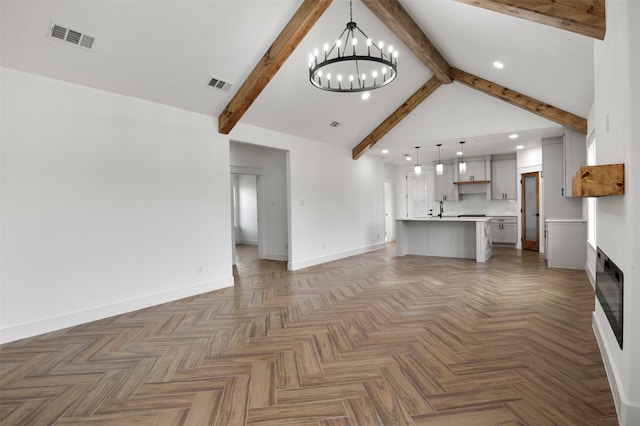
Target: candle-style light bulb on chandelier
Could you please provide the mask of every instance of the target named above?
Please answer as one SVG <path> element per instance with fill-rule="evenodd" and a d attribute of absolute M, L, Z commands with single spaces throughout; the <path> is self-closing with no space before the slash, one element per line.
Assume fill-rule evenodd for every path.
<path fill-rule="evenodd" d="M 310 56 L 308 65 L 310 82 L 316 87 L 323 90 L 337 92 L 358 92 L 371 90 L 385 86 L 395 79 L 397 72 L 397 60 L 398 52 L 390 44 L 386 49 L 383 42 L 375 43 L 363 32 L 353 20 L 352 1 L 350 0 L 350 20 L 340 35 L 332 45 L 325 42 L 322 53 L 316 48 Z M 363 36 L 362 42 L 357 38 Z"/>
<path fill-rule="evenodd" d="M 459 173 L 461 174 L 465 174 L 466 172 L 466 162 L 464 162 L 463 152 L 463 148 L 465 141 L 460 141 L 461 149 L 461 155 L 459 163 Z"/>
<path fill-rule="evenodd" d="M 444 166 L 441 161 L 440 156 L 440 152 L 442 144 L 437 144 L 438 150 L 438 162 L 436 165 L 436 174 L 439 175 L 443 175 L 444 171 Z"/>
<path fill-rule="evenodd" d="M 414 167 L 414 172 L 415 176 L 420 176 L 422 171 L 421 165 L 419 163 L 418 151 L 420 147 L 418 146 L 416 146 L 416 164 Z"/>

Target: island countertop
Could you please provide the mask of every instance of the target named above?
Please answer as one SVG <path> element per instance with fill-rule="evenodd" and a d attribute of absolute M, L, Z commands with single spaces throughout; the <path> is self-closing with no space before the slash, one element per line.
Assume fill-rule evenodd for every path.
<path fill-rule="evenodd" d="M 492 216 L 478 217 L 467 217 L 447 216 L 439 217 L 435 216 L 431 218 L 405 218 L 397 219 L 397 221 L 404 221 L 411 222 L 409 221 L 422 222 L 426 221 L 443 222 L 484 222 L 491 221 L 493 217 Z"/>
<path fill-rule="evenodd" d="M 492 217 L 452 217 L 442 216 L 444 217 L 420 218 L 412 218 L 396 219 L 396 252 L 397 256 L 414 255 L 466 258 L 474 259 L 478 262 L 486 262 L 492 255 L 491 225 Z"/>

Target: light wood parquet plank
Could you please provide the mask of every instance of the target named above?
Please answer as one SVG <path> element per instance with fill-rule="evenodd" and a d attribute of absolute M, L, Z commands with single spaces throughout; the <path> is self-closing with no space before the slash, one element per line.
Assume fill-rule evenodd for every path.
<path fill-rule="evenodd" d="M 289 405 L 279 405 L 248 410 L 248 414 L 247 425 L 266 426 L 274 426 L 288 424 L 295 422 L 314 422 L 317 424 L 319 420 L 341 417 L 346 417 L 346 412 L 342 400 L 334 400 L 332 401 L 323 401 L 303 404 Z"/>
<path fill-rule="evenodd" d="M 383 380 L 378 381 L 373 381 L 363 382 L 366 392 L 383 424 L 406 425 L 413 425 L 413 421 L 392 390 Z"/>
<path fill-rule="evenodd" d="M 351 383 L 349 384 L 341 384 L 335 385 L 306 387 L 298 389 L 286 390 L 279 390 L 277 393 L 277 403 L 280 405 L 289 405 L 302 404 L 317 401 L 324 401 L 356 397 L 366 395 L 362 383 Z"/>
<path fill-rule="evenodd" d="M 583 271 L 548 269 L 538 253 L 495 247 L 493 257 L 483 265 L 469 260 L 413 256 L 395 257 L 392 243 L 385 249 L 296 271 L 287 271 L 285 262 L 259 260 L 252 249 L 239 248 L 236 286 L 168 303 L 0 346 L 0 424 L 114 424 L 323 425 L 474 424 L 533 425 L 616 425 L 616 414 L 605 372 L 590 324 L 595 295 Z"/>
<path fill-rule="evenodd" d="M 470 410 L 460 410 L 437 413 L 418 416 L 414 416 L 413 420 L 416 426 L 422 425 L 427 426 L 440 426 L 463 425 L 486 426 L 513 424 L 521 424 L 520 419 L 511 411 L 501 406 L 491 406 Z"/>
<path fill-rule="evenodd" d="M 423 395 L 418 389 L 404 373 L 402 369 L 398 366 L 389 366 L 380 368 L 381 375 L 388 384 L 400 401 L 402 406 L 406 409 L 409 415 L 414 415 L 428 413 L 434 411 Z"/>
<path fill-rule="evenodd" d="M 222 391 L 207 391 L 197 393 L 194 397 L 185 422 L 184 424 L 190 426 L 211 425 L 215 424 L 218 413 L 218 409 L 222 396 Z"/>
<path fill-rule="evenodd" d="M 344 404 L 348 417 L 347 424 L 354 426 L 370 426 L 381 425 L 383 424 L 370 400 L 367 396 L 362 396 L 360 397 L 348 398 L 344 400 Z"/>
<path fill-rule="evenodd" d="M 262 362 L 252 364 L 250 385 L 249 392 L 249 408 L 255 408 L 275 405 L 276 399 L 275 362 Z"/>
<path fill-rule="evenodd" d="M 222 400 L 220 404 L 220 409 L 216 421 L 216 425 L 229 425 L 236 424 L 240 425 L 245 424 L 246 420 L 249 389 L 250 376 L 236 376 L 227 378 Z"/>

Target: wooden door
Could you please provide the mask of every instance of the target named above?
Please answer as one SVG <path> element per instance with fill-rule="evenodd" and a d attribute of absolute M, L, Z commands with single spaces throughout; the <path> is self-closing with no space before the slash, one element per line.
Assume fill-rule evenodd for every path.
<path fill-rule="evenodd" d="M 540 233 L 539 220 L 539 172 L 526 173 L 521 175 L 522 215 L 522 248 L 530 250 L 539 251 L 539 237 Z"/>

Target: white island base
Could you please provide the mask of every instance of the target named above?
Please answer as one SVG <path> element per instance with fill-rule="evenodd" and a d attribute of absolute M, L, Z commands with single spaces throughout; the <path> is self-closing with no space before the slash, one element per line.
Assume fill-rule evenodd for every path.
<path fill-rule="evenodd" d="M 396 256 L 414 255 L 465 258 L 474 259 L 478 262 L 486 262 L 492 255 L 491 224 L 491 217 L 467 217 L 463 218 L 453 217 L 445 217 L 429 219 L 397 219 L 396 224 Z"/>

